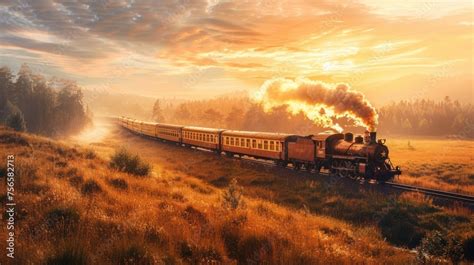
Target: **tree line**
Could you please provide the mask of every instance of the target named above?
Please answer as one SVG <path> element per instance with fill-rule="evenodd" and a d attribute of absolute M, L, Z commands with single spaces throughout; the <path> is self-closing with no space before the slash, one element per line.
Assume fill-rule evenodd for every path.
<path fill-rule="evenodd" d="M 382 107 L 379 111 L 379 116 L 380 130 L 393 134 L 427 135 L 438 136 L 449 136 L 465 138 L 474 138 L 474 109 L 472 104 L 463 104 L 456 100 L 452 101 L 447 95 L 444 100 L 438 101 L 422 99 L 411 101 L 402 101 Z"/>
<path fill-rule="evenodd" d="M 302 113 L 295 115 L 288 114 L 284 107 L 277 108 L 270 112 L 264 112 L 260 105 L 251 101 L 247 96 L 224 96 L 217 98 L 204 100 L 188 101 L 177 104 L 164 100 L 156 100 L 152 112 L 153 119 L 158 122 L 180 123 L 179 124 L 241 130 L 266 131 L 305 134 L 309 135 L 329 130 L 315 124 Z M 429 100 L 401 101 L 378 108 L 379 118 L 379 125 L 376 131 L 386 135 L 404 135 L 449 136 L 463 138 L 474 138 L 474 110 L 471 104 L 463 104 L 448 97 L 440 101 Z M 352 121 L 345 118 L 341 118 L 335 121 L 342 126 L 345 130 L 357 133 L 363 133 L 364 128 L 354 126 Z"/>
<path fill-rule="evenodd" d="M 54 78 L 47 79 L 43 76 L 32 71 L 27 64 L 23 64 L 16 75 L 12 73 L 11 69 L 5 66 L 0 68 L 0 122 L 19 131 L 25 131 L 50 136 L 58 136 L 71 134 L 77 132 L 90 122 L 89 112 L 84 108 L 83 99 L 83 95 L 80 87 L 73 81 Z"/>

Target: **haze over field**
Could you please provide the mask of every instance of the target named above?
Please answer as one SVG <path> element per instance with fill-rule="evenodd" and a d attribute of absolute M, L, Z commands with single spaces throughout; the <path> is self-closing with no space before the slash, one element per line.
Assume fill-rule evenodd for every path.
<path fill-rule="evenodd" d="M 36 72 L 76 80 L 84 88 L 154 97 L 172 97 L 186 99 L 207 98 L 238 90 L 254 92 L 267 80 L 278 76 L 293 79 L 300 77 L 332 83 L 347 82 L 355 89 L 364 93 L 376 107 L 392 100 L 417 98 L 440 99 L 447 95 L 466 103 L 472 101 L 472 22 L 472 1 L 412 1 L 408 2 L 363 0 L 336 3 L 332 1 L 278 1 L 270 0 L 248 1 L 193 1 L 187 0 L 154 2 L 142 1 L 19 1 L 0 2 L 0 62 L 16 72 L 24 61 Z"/>

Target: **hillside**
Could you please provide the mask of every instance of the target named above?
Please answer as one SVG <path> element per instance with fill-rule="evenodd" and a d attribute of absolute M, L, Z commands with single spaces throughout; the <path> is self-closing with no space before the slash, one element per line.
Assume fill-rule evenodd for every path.
<path fill-rule="evenodd" d="M 461 208 L 444 209 L 434 206 L 427 199 L 414 195 L 403 195 L 399 198 L 386 198 L 378 192 L 349 188 L 319 179 L 314 180 L 304 176 L 298 179 L 296 174 L 266 168 L 262 166 L 248 164 L 243 161 L 219 158 L 212 154 L 178 147 L 140 138 L 116 128 L 106 141 L 85 147 L 16 132 L 2 128 L 0 132 L 0 157 L 15 154 L 17 202 L 15 263 L 20 264 L 262 264 L 405 264 L 416 262 L 414 253 L 395 246 L 416 247 L 424 235 L 433 230 L 448 231 L 462 237 L 463 242 L 472 238 L 473 225 L 471 211 Z M 110 167 L 110 158 L 116 148 L 126 142 L 132 153 L 137 152 L 152 164 L 150 176 L 138 176 L 118 171 Z M 238 195 L 242 189 L 243 198 L 234 209 L 228 206 Z M 6 256 L 1 255 L 0 262 L 9 264 Z M 403 230 L 409 238 L 396 237 Z M 1 240 L 0 247 L 5 249 L 6 240 Z M 231 187 L 236 195 L 229 200 Z M 234 178 L 238 179 L 238 185 L 230 184 Z M 6 228 L 2 225 L 1 233 L 6 236 Z M 0 171 L 7 171 L 3 162 Z M 1 196 L 2 203 L 6 201 L 6 195 Z"/>

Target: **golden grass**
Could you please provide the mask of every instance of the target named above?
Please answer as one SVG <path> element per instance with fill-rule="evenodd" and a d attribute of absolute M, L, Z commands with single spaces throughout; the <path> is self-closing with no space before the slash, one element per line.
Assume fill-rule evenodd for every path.
<path fill-rule="evenodd" d="M 0 157 L 13 152 L 17 158 L 17 167 L 20 171 L 17 184 L 18 221 L 17 226 L 17 262 L 32 264 L 79 261 L 85 261 L 90 264 L 157 264 L 161 263 L 172 264 L 283 264 L 405 264 L 413 262 L 413 255 L 407 251 L 392 247 L 381 238 L 376 228 L 358 227 L 333 218 L 311 213 L 307 210 L 296 211 L 262 198 L 270 196 L 271 191 L 258 197 L 255 190 L 245 194 L 245 206 L 232 211 L 222 207 L 222 189 L 203 180 L 187 173 L 182 163 L 176 164 L 177 169 L 168 166 L 179 159 L 175 156 L 171 157 L 150 156 L 154 171 L 151 177 L 140 178 L 108 168 L 108 159 L 113 151 L 112 145 L 95 148 L 97 155 L 91 155 L 91 147 L 85 148 L 49 141 L 48 139 L 0 130 L 0 139 L 10 138 L 9 142 L 25 142 L 12 144 L 0 140 Z M 209 168 L 201 174 L 212 174 L 215 169 Z M 161 159 L 170 160 L 163 165 L 155 162 Z M 1 240 L 0 247 L 5 249 L 5 241 Z M 140 155 L 147 157 L 148 148 Z M 315 184 L 308 183 L 308 189 L 314 188 Z M 6 234 L 3 225 L 0 233 Z M 0 261 L 5 262 L 5 256 L 1 256 Z M 264 181 L 257 185 L 266 185 Z M 187 160 L 184 164 L 193 163 Z"/>
<path fill-rule="evenodd" d="M 409 184 L 444 190 L 469 194 L 474 194 L 474 165 L 473 161 L 474 155 L 474 141 L 464 140 L 442 139 L 424 139 L 416 138 L 412 139 L 404 138 L 398 139 L 389 139 L 387 143 L 390 149 L 390 155 L 393 163 L 402 167 L 403 173 L 398 180 L 399 182 Z"/>

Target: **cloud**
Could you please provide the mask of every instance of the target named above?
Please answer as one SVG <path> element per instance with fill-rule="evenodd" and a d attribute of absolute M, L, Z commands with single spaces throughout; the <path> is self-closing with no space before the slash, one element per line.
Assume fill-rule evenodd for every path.
<path fill-rule="evenodd" d="M 254 87 L 275 76 L 293 78 L 301 76 L 314 77 L 357 84 L 378 83 L 384 74 L 400 78 L 414 72 L 421 74 L 431 72 L 433 66 L 453 61 L 457 62 L 456 71 L 469 73 L 473 66 L 465 61 L 472 57 L 472 28 L 465 23 L 472 20 L 472 6 L 461 3 L 462 10 L 419 3 L 404 7 L 398 4 L 394 7 L 369 0 L 351 1 L 343 4 L 330 1 L 278 0 L 209 1 L 203 0 L 122 0 L 118 1 L 102 0 L 95 1 L 81 0 L 76 1 L 60 0 L 9 0 L 0 2 L 0 51 L 11 61 L 23 61 L 27 58 L 37 57 L 67 74 L 81 78 L 87 83 L 109 79 L 108 75 L 118 68 L 123 69 L 116 79 L 156 71 L 168 76 L 174 73 L 181 76 L 191 73 L 195 67 L 207 68 L 216 67 L 221 71 Z"/>

